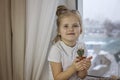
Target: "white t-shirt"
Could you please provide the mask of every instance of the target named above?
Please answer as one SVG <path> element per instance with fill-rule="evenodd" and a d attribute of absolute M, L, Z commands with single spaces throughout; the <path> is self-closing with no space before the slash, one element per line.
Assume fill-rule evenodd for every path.
<path fill-rule="evenodd" d="M 54 44 L 51 48 L 48 58 L 48 62 L 49 61 L 55 62 L 62 63 L 62 67 L 64 72 L 72 63 L 75 58 L 76 58 L 77 54 L 77 50 L 80 48 L 85 48 L 85 45 L 81 42 L 78 43 L 77 41 L 77 43 L 74 47 L 70 47 L 65 44 L 63 43 L 65 42 L 59 41 L 58 42 Z M 72 74 L 74 75 L 70 77 L 69 80 L 80 80 L 77 76 L 76 74 Z"/>

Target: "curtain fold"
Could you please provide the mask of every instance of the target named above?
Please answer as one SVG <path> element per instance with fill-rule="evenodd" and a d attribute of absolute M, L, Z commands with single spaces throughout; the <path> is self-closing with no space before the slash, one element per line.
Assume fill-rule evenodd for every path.
<path fill-rule="evenodd" d="M 24 66 L 24 56 L 25 50 L 24 52 L 25 44 L 25 14 L 25 0 L 0 0 L 0 80 L 23 80 L 23 78 L 24 72 L 23 74 Z"/>
<path fill-rule="evenodd" d="M 13 80 L 23 80 L 24 76 L 23 78 L 24 72 L 24 56 L 25 54 L 24 55 L 25 51 L 25 32 L 26 28 L 24 27 L 26 27 L 25 22 L 26 24 L 26 18 L 25 20 L 26 12 L 25 14 L 26 10 L 26 0 L 11 0 L 11 25 L 12 29 L 11 27 L 12 31 L 12 53 L 13 69 Z"/>
<path fill-rule="evenodd" d="M 46 61 L 47 55 L 47 53 L 49 46 L 51 36 L 54 23 L 55 18 L 55 14 L 56 8 L 58 4 L 59 1 L 57 0 L 50 0 L 52 1 L 46 0 L 27 0 L 27 26 L 26 43 L 26 47 L 25 64 L 25 80 L 48 80 L 48 75 L 46 71 L 45 70 L 47 69 L 43 68 L 48 66 L 48 64 L 45 64 L 47 60 Z M 45 74 L 43 77 L 42 74 Z"/>
<path fill-rule="evenodd" d="M 12 65 L 11 50 L 11 33 L 10 18 L 10 3 L 9 5 L 10 1 L 11 0 L 0 0 L 0 80 L 12 80 Z"/>
<path fill-rule="evenodd" d="M 66 5 L 67 3 L 68 8 L 76 10 L 76 0 L 66 0 Z"/>

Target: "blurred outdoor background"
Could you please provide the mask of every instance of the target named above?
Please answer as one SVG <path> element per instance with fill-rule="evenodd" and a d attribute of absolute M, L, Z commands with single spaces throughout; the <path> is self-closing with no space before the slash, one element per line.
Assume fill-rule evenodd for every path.
<path fill-rule="evenodd" d="M 120 72 L 118 68 L 120 67 L 118 64 L 120 56 L 120 17 L 120 4 L 119 6 L 120 0 L 83 0 L 83 8 L 79 7 L 79 5 L 81 5 L 80 1 L 78 0 L 78 9 L 81 13 L 83 17 L 84 36 L 84 40 L 88 50 L 88 54 L 91 55 L 98 55 L 102 53 L 107 53 L 106 57 L 109 56 L 109 61 L 110 60 L 111 60 L 111 64 L 110 62 L 111 67 L 107 70 L 106 71 L 104 75 L 98 75 L 101 76 L 107 75 L 105 76 L 115 75 L 120 76 L 119 72 Z M 119 55 L 119 57 L 117 57 L 117 61 L 115 56 L 116 54 Z M 110 55 L 112 56 L 110 58 L 109 54 Z M 94 60 L 96 60 L 95 58 Z M 116 68 L 113 68 L 114 67 Z"/>

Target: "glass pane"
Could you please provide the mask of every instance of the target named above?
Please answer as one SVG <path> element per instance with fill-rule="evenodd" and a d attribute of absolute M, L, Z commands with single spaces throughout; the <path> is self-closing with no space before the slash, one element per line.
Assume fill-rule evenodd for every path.
<path fill-rule="evenodd" d="M 117 77 L 120 77 L 120 69 L 119 71 L 120 65 L 119 67 L 120 63 L 120 4 L 119 6 L 120 0 L 83 0 L 83 19 L 84 33 L 84 40 L 88 51 L 88 55 L 92 55 L 93 57 L 92 62 L 92 66 L 90 70 L 91 70 L 89 74 L 92 75 L 107 77 L 111 77 L 113 75 Z M 78 7 L 80 3 L 79 4 L 79 0 L 78 1 Z"/>

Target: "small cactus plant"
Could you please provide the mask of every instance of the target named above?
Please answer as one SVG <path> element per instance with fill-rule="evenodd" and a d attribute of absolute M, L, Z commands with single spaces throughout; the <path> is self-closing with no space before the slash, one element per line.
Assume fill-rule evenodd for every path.
<path fill-rule="evenodd" d="M 81 58 L 84 54 L 84 49 L 78 49 L 77 53 Z"/>
<path fill-rule="evenodd" d="M 83 56 L 84 54 L 84 49 L 78 49 L 77 53 L 79 57 L 80 60 L 87 58 Z"/>

